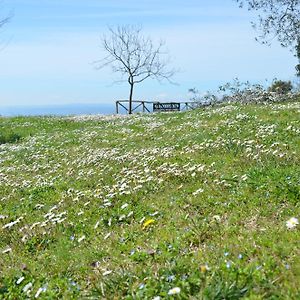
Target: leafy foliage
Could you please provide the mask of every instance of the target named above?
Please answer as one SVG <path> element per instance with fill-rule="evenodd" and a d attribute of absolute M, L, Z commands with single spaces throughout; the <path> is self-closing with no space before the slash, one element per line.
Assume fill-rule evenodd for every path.
<path fill-rule="evenodd" d="M 0 145 L 2 144 L 9 143 L 13 143 L 17 142 L 21 139 L 21 135 L 16 133 L 10 132 L 6 133 L 8 132 L 0 132 Z"/>
<path fill-rule="evenodd" d="M 287 94 L 291 92 L 293 88 L 291 81 L 274 80 L 272 84 L 269 89 L 270 92 L 274 92 L 280 94 Z"/>
<path fill-rule="evenodd" d="M 264 43 L 268 43 L 276 37 L 278 39 L 282 46 L 288 46 L 295 45 L 298 41 L 300 37 L 299 35 L 300 29 L 300 4 L 299 0 L 235 0 L 242 7 L 246 4 L 249 10 L 253 10 L 258 11 L 261 13 L 258 18 L 258 22 L 254 25 L 260 30 L 261 34 L 257 39 Z"/>

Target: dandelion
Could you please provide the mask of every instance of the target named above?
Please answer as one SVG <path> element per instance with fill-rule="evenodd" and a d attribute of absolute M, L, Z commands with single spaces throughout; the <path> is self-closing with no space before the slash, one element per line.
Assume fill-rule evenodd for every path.
<path fill-rule="evenodd" d="M 201 273 L 205 273 L 210 270 L 210 269 L 206 263 L 205 265 L 201 265 L 200 268 Z"/>
<path fill-rule="evenodd" d="M 175 287 L 173 288 L 168 291 L 168 295 L 176 295 L 180 293 L 181 291 L 181 289 L 179 287 Z"/>
<path fill-rule="evenodd" d="M 297 218 L 293 217 L 291 218 L 290 219 L 286 221 L 286 227 L 289 229 L 293 229 L 299 224 L 299 220 Z"/>
<path fill-rule="evenodd" d="M 149 226 L 155 222 L 155 220 L 154 219 L 151 219 L 147 220 L 147 221 L 143 223 L 143 229 L 147 228 Z"/>

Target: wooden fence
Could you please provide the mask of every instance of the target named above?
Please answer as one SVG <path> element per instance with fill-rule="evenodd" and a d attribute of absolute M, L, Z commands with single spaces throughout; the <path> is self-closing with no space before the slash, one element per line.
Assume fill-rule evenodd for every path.
<path fill-rule="evenodd" d="M 201 107 L 205 106 L 204 105 L 198 102 L 165 102 L 151 101 L 147 101 L 133 100 L 132 103 L 132 112 L 137 112 L 139 108 L 141 112 L 145 112 L 152 113 L 150 112 L 169 111 L 184 111 L 194 109 Z M 122 108 L 127 114 L 129 111 L 129 101 L 127 100 L 117 100 L 116 103 L 116 113 L 119 114 Z"/>

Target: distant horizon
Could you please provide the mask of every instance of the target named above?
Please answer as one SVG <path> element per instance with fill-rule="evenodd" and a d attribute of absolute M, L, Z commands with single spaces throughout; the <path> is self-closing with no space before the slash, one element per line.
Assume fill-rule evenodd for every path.
<path fill-rule="evenodd" d="M 242 81 L 249 81 L 255 83 L 263 83 L 266 79 L 270 81 L 274 78 L 293 81 L 297 61 L 289 49 L 283 48 L 275 40 L 270 48 L 255 41 L 257 33 L 251 26 L 251 21 L 255 20 L 255 13 L 239 8 L 234 0 L 227 1 L 215 0 L 210 1 L 186 0 L 184 6 L 180 0 L 153 1 L 149 2 L 133 0 L 128 1 L 110 0 L 61 1 L 4 0 L 1 12 L 4 16 L 14 11 L 12 20 L 1 29 L 0 40 L 3 48 L 0 52 L 0 107 L 4 105 L 48 105 L 54 103 L 64 104 L 77 103 L 109 103 L 119 98 L 128 97 L 129 87 L 127 83 L 111 84 L 120 78 L 118 74 L 113 73 L 110 68 L 97 71 L 92 63 L 105 55 L 101 47 L 101 36 L 106 33 L 108 25 L 139 24 L 143 26 L 144 35 L 151 37 L 156 44 L 161 38 L 165 41 L 171 57 L 171 66 L 181 70 L 173 79 L 180 85 L 160 84 L 151 80 L 135 86 L 134 98 L 143 99 L 146 94 L 148 99 L 163 101 L 179 99 L 186 102 L 189 98 L 188 89 L 196 88 L 203 93 L 237 77 Z"/>
<path fill-rule="evenodd" d="M 0 116 L 6 117 L 23 116 L 45 116 L 50 115 L 61 116 L 74 115 L 97 114 L 101 114 L 106 115 L 115 113 L 115 107 L 113 103 L 109 104 L 100 103 L 88 104 L 66 104 L 53 104 L 19 105 L 0 105 Z"/>

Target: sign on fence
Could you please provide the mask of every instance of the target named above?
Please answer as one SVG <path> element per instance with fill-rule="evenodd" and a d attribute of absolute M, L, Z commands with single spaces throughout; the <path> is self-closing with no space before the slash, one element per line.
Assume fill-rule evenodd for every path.
<path fill-rule="evenodd" d="M 172 102 L 166 103 L 162 103 L 156 102 L 158 103 L 153 103 L 153 112 L 164 111 L 180 111 L 180 103 Z"/>

